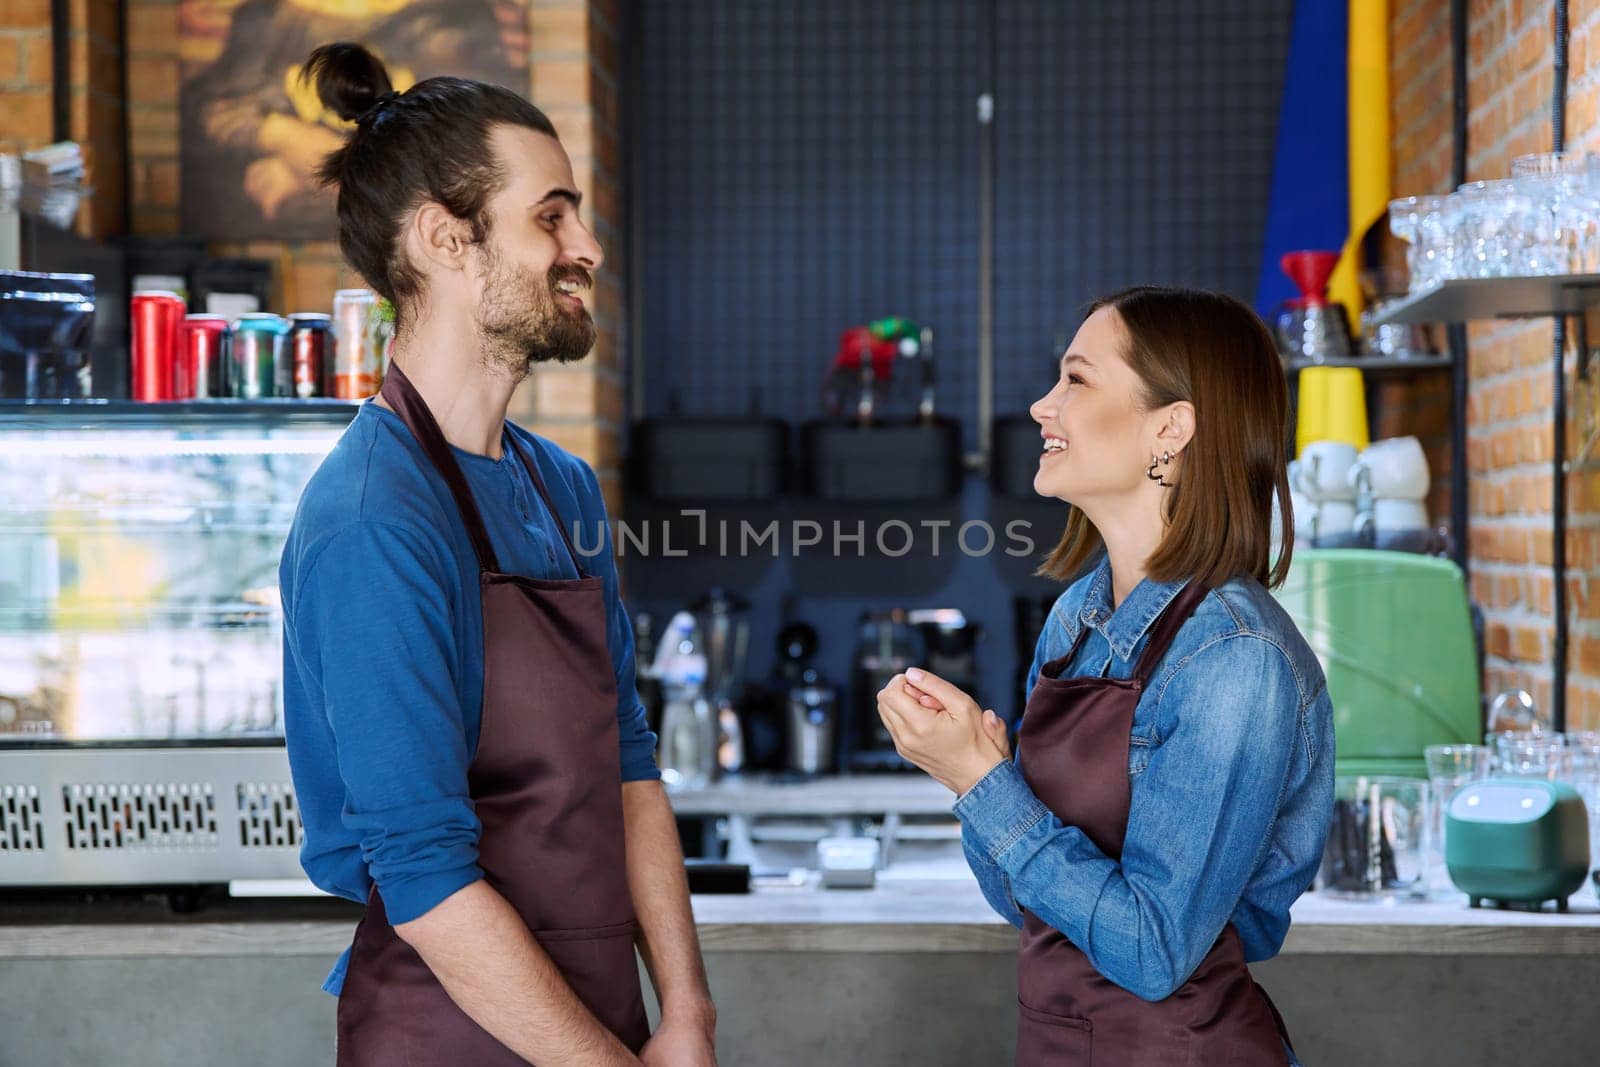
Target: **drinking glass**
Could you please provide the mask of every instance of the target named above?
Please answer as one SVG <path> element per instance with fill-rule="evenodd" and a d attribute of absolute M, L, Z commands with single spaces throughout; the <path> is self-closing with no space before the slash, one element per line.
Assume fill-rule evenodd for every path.
<path fill-rule="evenodd" d="M 1583 800 L 1589 819 L 1591 851 L 1591 867 L 1600 866 L 1600 731 L 1569 731 L 1566 735 L 1566 760 L 1564 777 L 1575 789 Z"/>
<path fill-rule="evenodd" d="M 1458 277 L 1498 277 L 1518 274 L 1525 259 L 1523 250 L 1526 234 L 1526 215 L 1531 202 L 1526 195 L 1519 192 L 1511 178 L 1465 183 L 1455 193 L 1459 205 L 1461 244 Z"/>
<path fill-rule="evenodd" d="M 1391 899 L 1423 895 L 1424 844 L 1429 783 L 1424 779 L 1393 776 L 1343 776 L 1336 778 L 1334 810 L 1321 869 L 1321 890 L 1333 896 L 1366 900 Z"/>
<path fill-rule="evenodd" d="M 1581 270 L 1587 242 L 1585 236 L 1592 223 L 1584 160 L 1580 154 L 1549 152 L 1516 157 L 1512 164 L 1512 185 L 1525 199 L 1521 216 L 1523 224 L 1522 270 L 1528 274 L 1562 274 Z"/>
<path fill-rule="evenodd" d="M 1427 836 L 1424 882 L 1429 895 L 1450 895 L 1456 892 L 1445 863 L 1445 812 L 1449 801 L 1459 787 L 1487 776 L 1490 762 L 1488 748 L 1473 744 L 1445 744 L 1426 746 L 1425 755 L 1429 778 L 1426 832 Z"/>
<path fill-rule="evenodd" d="M 1504 777 L 1542 778 L 1553 781 L 1559 779 L 1565 769 L 1564 759 L 1566 739 L 1563 734 L 1546 732 L 1506 732 L 1495 735 L 1496 757 L 1496 775 Z"/>

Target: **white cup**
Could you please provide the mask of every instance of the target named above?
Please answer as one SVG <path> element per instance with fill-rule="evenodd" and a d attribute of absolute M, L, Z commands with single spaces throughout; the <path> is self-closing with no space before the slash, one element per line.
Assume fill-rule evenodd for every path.
<path fill-rule="evenodd" d="M 1426 497 L 1430 486 L 1430 474 L 1425 454 L 1417 438 L 1408 436 L 1382 440 L 1369 446 L 1352 466 L 1348 475 L 1348 485 L 1359 494 L 1380 498 L 1397 498 L 1420 500 Z"/>
<path fill-rule="evenodd" d="M 1296 471 L 1296 489 L 1316 501 L 1354 501 L 1356 492 L 1350 478 L 1350 471 L 1357 459 L 1357 452 L 1353 445 L 1339 441 L 1317 441 L 1308 444 L 1302 451 Z"/>
<path fill-rule="evenodd" d="M 1313 521 L 1316 510 L 1316 503 L 1300 492 L 1291 490 L 1290 501 L 1295 529 L 1295 542 L 1297 546 L 1308 546 L 1313 534 Z"/>
<path fill-rule="evenodd" d="M 1428 515 L 1425 505 L 1419 500 L 1379 497 L 1374 500 L 1372 513 L 1375 529 L 1382 531 L 1429 529 Z"/>
<path fill-rule="evenodd" d="M 1349 533 L 1355 529 L 1356 521 L 1356 509 L 1354 503 L 1348 501 L 1326 500 L 1316 504 L 1310 524 L 1310 535 L 1313 539 Z"/>

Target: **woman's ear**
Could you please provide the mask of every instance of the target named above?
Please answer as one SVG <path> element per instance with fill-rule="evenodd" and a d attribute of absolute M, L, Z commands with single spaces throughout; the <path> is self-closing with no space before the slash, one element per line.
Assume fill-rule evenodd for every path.
<path fill-rule="evenodd" d="M 1191 402 L 1179 401 L 1167 406 L 1165 416 L 1157 435 L 1160 452 L 1170 451 L 1175 455 L 1181 453 L 1192 440 L 1195 430 L 1195 411 Z"/>

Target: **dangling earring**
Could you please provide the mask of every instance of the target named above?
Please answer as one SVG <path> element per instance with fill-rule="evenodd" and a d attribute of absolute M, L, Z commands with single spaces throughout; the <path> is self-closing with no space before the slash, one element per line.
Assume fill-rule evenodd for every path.
<path fill-rule="evenodd" d="M 1173 453 L 1169 450 L 1164 452 L 1158 457 L 1153 456 L 1146 473 L 1148 479 L 1156 482 L 1163 487 L 1172 487 L 1173 483 L 1166 482 L 1163 474 L 1157 472 L 1157 466 L 1170 464 L 1173 458 Z"/>

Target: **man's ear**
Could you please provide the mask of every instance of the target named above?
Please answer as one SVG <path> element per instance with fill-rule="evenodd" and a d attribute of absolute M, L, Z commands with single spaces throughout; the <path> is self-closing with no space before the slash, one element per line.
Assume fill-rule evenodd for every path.
<path fill-rule="evenodd" d="M 471 243 L 467 222 L 454 215 L 436 201 L 426 201 L 415 212 L 407 228 L 406 243 L 412 262 L 421 268 L 425 262 L 433 271 L 450 272 L 463 270 Z"/>

